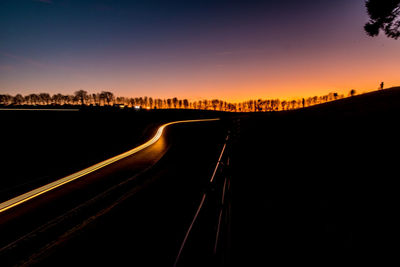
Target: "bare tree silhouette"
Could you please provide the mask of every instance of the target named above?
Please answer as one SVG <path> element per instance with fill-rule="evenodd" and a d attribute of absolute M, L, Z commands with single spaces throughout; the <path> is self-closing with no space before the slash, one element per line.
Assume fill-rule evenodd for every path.
<path fill-rule="evenodd" d="M 178 99 L 175 97 L 172 99 L 174 107 L 176 110 L 178 103 Z"/>
<path fill-rule="evenodd" d="M 47 93 L 40 93 L 39 96 L 39 100 L 41 103 L 41 104 L 45 105 L 49 105 L 51 98 L 49 94 Z"/>
<path fill-rule="evenodd" d="M 333 96 L 334 100 L 337 100 L 338 96 L 338 93 L 335 92 L 334 94 L 333 92 Z"/>
<path fill-rule="evenodd" d="M 13 104 L 17 105 L 21 105 L 24 101 L 24 97 L 20 94 L 17 94 L 13 99 Z"/>
<path fill-rule="evenodd" d="M 81 104 L 81 105 L 85 105 L 85 100 L 87 97 L 87 91 L 81 90 L 79 90 L 75 92 L 76 99 L 77 97 L 80 100 Z"/>
<path fill-rule="evenodd" d="M 286 110 L 285 109 L 287 102 L 285 101 L 283 101 L 281 102 L 282 110 Z"/>
<path fill-rule="evenodd" d="M 102 91 L 100 95 L 100 98 L 103 99 L 104 102 L 107 102 L 107 105 L 111 105 L 110 104 L 112 100 L 113 102 L 114 96 L 112 92 L 105 91 Z"/>
<path fill-rule="evenodd" d="M 219 100 L 215 99 L 211 101 L 211 102 L 212 107 L 215 111 L 219 103 Z"/>

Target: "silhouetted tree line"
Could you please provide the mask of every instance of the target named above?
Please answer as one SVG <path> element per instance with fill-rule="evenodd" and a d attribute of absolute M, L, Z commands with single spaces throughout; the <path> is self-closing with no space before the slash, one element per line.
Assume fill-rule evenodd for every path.
<path fill-rule="evenodd" d="M 79 90 L 72 95 L 55 94 L 51 95 L 47 93 L 31 94 L 25 96 L 18 94 L 14 96 L 7 94 L 0 94 L 0 105 L 5 106 L 11 106 L 30 105 L 34 106 L 43 105 L 59 106 L 70 105 L 75 106 L 79 105 L 84 106 L 116 106 L 130 108 L 139 107 L 143 109 L 188 109 L 209 110 L 235 112 L 260 112 L 284 110 L 291 110 L 305 107 L 323 103 L 343 98 L 346 96 L 333 92 L 323 96 L 317 96 L 294 100 L 289 100 L 271 99 L 265 100 L 261 99 L 255 100 L 251 100 L 238 103 L 230 103 L 219 99 L 191 101 L 187 99 L 178 99 L 177 97 L 165 99 L 154 98 L 150 97 L 124 97 L 114 96 L 113 92 L 104 91 L 100 93 L 89 93 L 83 90 Z M 354 96 L 357 92 L 353 89 L 349 92 L 349 96 Z"/>

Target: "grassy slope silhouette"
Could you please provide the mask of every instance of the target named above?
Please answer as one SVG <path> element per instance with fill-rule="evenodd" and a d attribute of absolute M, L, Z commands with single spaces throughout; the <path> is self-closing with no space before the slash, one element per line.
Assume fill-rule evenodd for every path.
<path fill-rule="evenodd" d="M 344 263 L 381 262 L 389 260 L 395 249 L 394 242 L 398 237 L 395 222 L 398 199 L 396 180 L 398 173 L 399 133 L 398 124 L 400 112 L 400 87 L 374 92 L 294 111 L 265 114 L 256 114 L 247 119 L 240 119 L 238 138 L 232 155 L 233 175 L 233 246 L 232 261 L 235 266 L 265 266 L 262 264 L 281 264 L 306 263 L 310 265 L 324 265 Z"/>

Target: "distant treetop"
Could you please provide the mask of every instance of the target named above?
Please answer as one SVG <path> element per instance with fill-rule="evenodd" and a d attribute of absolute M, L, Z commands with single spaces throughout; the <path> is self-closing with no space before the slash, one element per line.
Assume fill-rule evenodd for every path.
<path fill-rule="evenodd" d="M 369 36 L 378 36 L 381 29 L 385 34 L 385 35 L 391 38 L 398 39 L 400 36 L 400 0 L 367 0 L 365 4 L 367 9 L 368 14 L 370 18 L 369 22 L 365 24 L 364 28 Z"/>

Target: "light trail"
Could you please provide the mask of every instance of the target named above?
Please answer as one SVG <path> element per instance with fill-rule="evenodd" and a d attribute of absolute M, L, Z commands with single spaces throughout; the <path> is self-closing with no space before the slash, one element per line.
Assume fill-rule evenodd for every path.
<path fill-rule="evenodd" d="M 128 151 L 101 162 L 82 170 L 50 183 L 28 192 L 11 199 L 0 204 L 0 213 L 5 211 L 11 208 L 19 205 L 29 200 L 37 197 L 56 188 L 73 181 L 84 176 L 104 167 L 122 159 L 132 155 L 150 146 L 158 141 L 162 135 L 163 132 L 166 127 L 173 124 L 184 123 L 197 122 L 212 121 L 221 120 L 218 118 L 214 119 L 209 119 L 189 120 L 170 122 L 162 125 L 158 129 L 155 135 L 148 141 L 143 144 L 136 147 Z"/>

